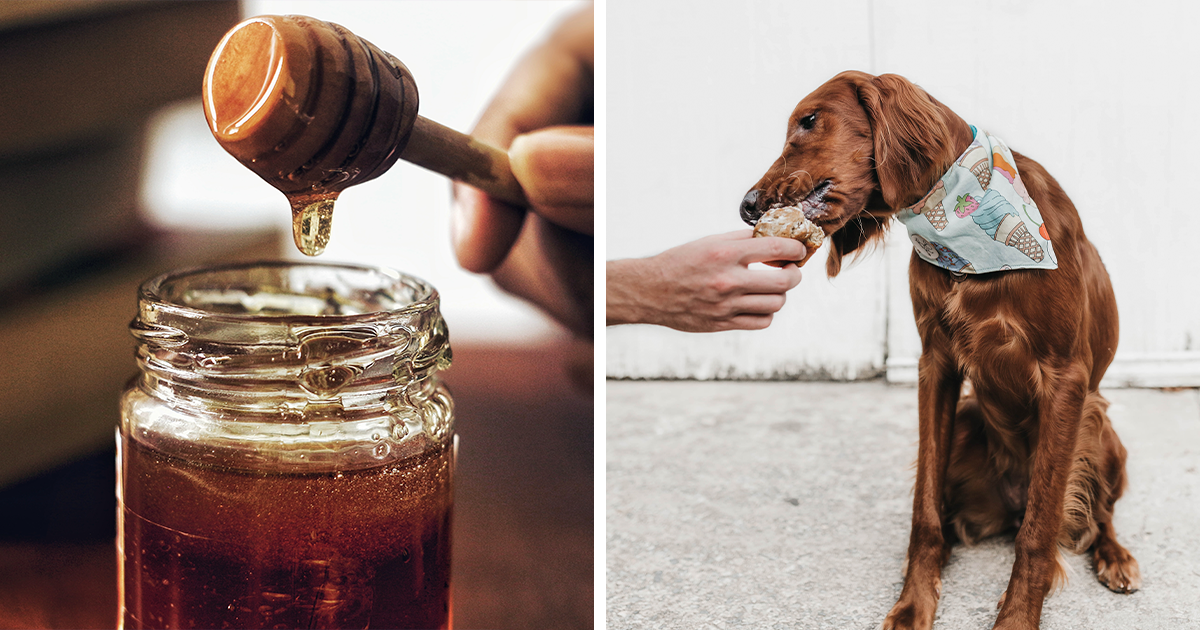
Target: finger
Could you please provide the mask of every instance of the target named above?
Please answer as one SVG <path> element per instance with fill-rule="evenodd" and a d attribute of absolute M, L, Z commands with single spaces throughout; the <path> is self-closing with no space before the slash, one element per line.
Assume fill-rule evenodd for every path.
<path fill-rule="evenodd" d="M 533 209 L 548 220 L 563 227 L 586 234 L 594 234 L 593 206 L 594 184 L 594 131 L 593 127 L 561 126 L 548 128 L 518 136 L 514 139 L 509 151 L 510 164 L 514 175 L 524 189 Z"/>
<path fill-rule="evenodd" d="M 716 240 L 746 240 L 751 239 L 754 231 L 750 228 L 746 228 L 713 235 L 705 238 Z"/>
<path fill-rule="evenodd" d="M 469 186 L 456 184 L 453 189 L 454 199 L 451 216 L 452 244 L 460 265 L 465 269 L 477 273 L 485 273 L 494 270 L 505 258 L 520 232 L 526 216 L 524 211 L 494 200 L 482 192 Z"/>
<path fill-rule="evenodd" d="M 759 330 L 767 328 L 773 320 L 773 314 L 759 315 L 743 314 L 726 321 L 720 330 Z"/>
<path fill-rule="evenodd" d="M 768 293 L 775 294 L 785 293 L 799 284 L 802 279 L 802 271 L 793 264 L 777 270 L 773 269 L 747 270 L 738 272 L 734 277 L 743 294 L 747 295 Z"/>
<path fill-rule="evenodd" d="M 731 311 L 739 315 L 762 315 L 774 313 L 782 309 L 786 301 L 786 297 L 784 293 L 749 294 L 738 297 L 730 303 Z"/>
<path fill-rule="evenodd" d="M 531 214 L 507 257 L 492 273 L 493 280 L 504 290 L 532 302 L 580 337 L 589 337 L 592 331 L 594 294 L 594 237 L 559 227 L 535 214 Z"/>
<path fill-rule="evenodd" d="M 742 255 L 739 259 L 739 263 L 743 265 L 759 262 L 787 260 L 792 261 L 803 260 L 806 253 L 806 247 L 801 243 L 793 239 L 778 237 L 761 237 L 748 240 L 743 247 Z"/>

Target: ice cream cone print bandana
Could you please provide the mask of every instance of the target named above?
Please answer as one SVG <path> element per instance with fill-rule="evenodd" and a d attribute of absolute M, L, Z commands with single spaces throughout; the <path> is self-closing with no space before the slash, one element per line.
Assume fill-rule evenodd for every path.
<path fill-rule="evenodd" d="M 1036 204 L 1029 196 L 1017 170 L 1011 151 L 1001 140 L 972 126 L 974 141 L 927 195 L 915 204 L 900 211 L 896 216 L 906 227 L 917 253 L 923 260 L 956 273 L 978 274 L 1015 269 L 1057 269 L 1057 263 L 1048 234 Z"/>

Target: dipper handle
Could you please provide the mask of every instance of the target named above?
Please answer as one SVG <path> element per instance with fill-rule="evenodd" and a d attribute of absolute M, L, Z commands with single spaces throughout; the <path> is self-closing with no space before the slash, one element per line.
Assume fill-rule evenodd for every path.
<path fill-rule="evenodd" d="M 517 206 L 528 207 L 529 203 L 521 186 L 512 173 L 509 162 L 507 152 L 477 139 L 444 126 L 421 116 L 417 116 L 406 145 L 399 156 L 405 160 L 479 189 L 497 199 Z"/>

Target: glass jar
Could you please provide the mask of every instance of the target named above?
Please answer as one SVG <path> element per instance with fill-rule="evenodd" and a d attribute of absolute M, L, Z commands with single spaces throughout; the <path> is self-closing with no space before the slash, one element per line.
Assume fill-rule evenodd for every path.
<path fill-rule="evenodd" d="M 121 622 L 128 628 L 450 628 L 450 534 L 455 446 L 452 399 L 435 374 L 450 364 L 451 352 L 436 290 L 421 280 L 392 271 L 347 265 L 278 262 L 228 265 L 169 273 L 142 284 L 137 317 L 131 322 L 140 370 L 123 395 L 119 433 L 119 534 Z"/>

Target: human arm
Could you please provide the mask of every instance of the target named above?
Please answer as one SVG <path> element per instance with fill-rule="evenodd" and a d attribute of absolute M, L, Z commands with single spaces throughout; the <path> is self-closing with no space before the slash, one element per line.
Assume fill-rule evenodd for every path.
<path fill-rule="evenodd" d="M 751 230 L 739 230 L 707 237 L 669 249 L 653 257 L 609 261 L 606 266 L 606 324 L 651 323 L 689 332 L 709 332 L 737 329 L 762 329 L 770 325 L 774 313 L 783 307 L 786 293 L 801 281 L 801 271 L 792 263 L 776 269 L 749 269 L 751 263 L 803 259 L 806 249 L 798 241 L 781 238 L 752 238 Z"/>

